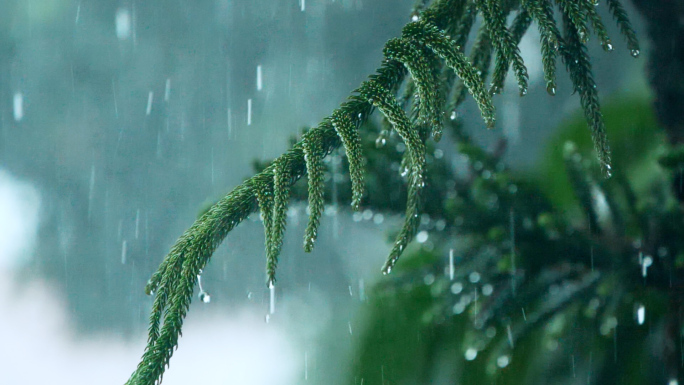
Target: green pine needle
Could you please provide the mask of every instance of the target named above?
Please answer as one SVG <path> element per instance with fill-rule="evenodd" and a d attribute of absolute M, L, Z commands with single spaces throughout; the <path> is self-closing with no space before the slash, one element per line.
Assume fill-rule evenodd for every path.
<path fill-rule="evenodd" d="M 419 107 L 420 119 L 429 123 L 432 127 L 432 132 L 435 137 L 441 136 L 442 129 L 441 112 L 442 105 L 439 100 L 439 96 L 434 84 L 436 84 L 430 64 L 427 62 L 426 57 L 421 50 L 408 40 L 403 39 L 392 39 L 388 41 L 383 52 L 387 58 L 397 60 L 406 66 L 412 78 L 416 79 L 415 83 L 417 87 L 419 96 Z"/>
<path fill-rule="evenodd" d="M 475 99 L 480 109 L 482 115 L 487 127 L 493 127 L 495 119 L 493 106 L 491 96 L 484 86 L 476 70 L 468 60 L 459 50 L 454 41 L 449 38 L 435 26 L 424 22 L 415 22 L 408 24 L 403 30 L 403 34 L 406 38 L 410 38 L 428 46 L 439 56 L 445 60 L 446 65 L 454 70 L 461 79 Z"/>
<path fill-rule="evenodd" d="M 506 16 L 507 12 L 504 12 L 498 0 L 478 0 L 477 3 L 484 17 L 484 22 L 497 51 L 497 66 L 499 72 L 505 72 L 502 74 L 495 74 L 495 80 L 503 79 L 510 63 L 514 70 L 519 89 L 521 95 L 526 95 L 528 86 L 528 74 L 518 47 L 511 34 L 506 27 Z M 498 93 L 504 85 L 493 82 L 491 92 Z"/>
<path fill-rule="evenodd" d="M 618 0 L 607 0 L 607 2 L 609 9 L 617 23 L 623 36 L 626 38 L 628 47 L 630 49 L 632 57 L 638 57 L 640 53 L 639 43 L 636 34 L 622 5 Z"/>
<path fill-rule="evenodd" d="M 541 38 L 541 46 L 542 62 L 547 89 L 548 93 L 553 96 L 556 92 L 556 56 L 562 39 L 553 17 L 553 8 L 550 0 L 527 0 L 522 3 L 523 7 L 529 12 L 537 23 Z"/>
<path fill-rule="evenodd" d="M 306 138 L 302 143 L 306 164 L 308 176 L 308 192 L 309 221 L 305 231 L 304 244 L 304 248 L 306 252 L 312 252 L 317 235 L 321 217 L 324 207 L 324 202 L 323 198 L 324 192 L 324 181 L 323 172 L 324 168 L 322 160 L 324 154 L 322 150 L 322 144 L 319 136 L 312 132 Z M 311 131 L 322 130 L 326 126 L 330 126 L 330 122 L 326 121 L 321 125 Z"/>
<path fill-rule="evenodd" d="M 348 115 L 340 109 L 336 109 L 333 113 L 331 117 L 332 124 L 342 141 L 345 148 L 349 166 L 352 188 L 352 210 L 359 211 L 364 191 L 364 171 L 363 164 L 364 160 L 361 147 L 361 140 L 359 135 L 357 129 Z"/>

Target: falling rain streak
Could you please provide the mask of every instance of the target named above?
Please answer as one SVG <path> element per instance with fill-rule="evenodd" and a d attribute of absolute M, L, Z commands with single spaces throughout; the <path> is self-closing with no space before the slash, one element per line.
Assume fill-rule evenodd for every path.
<path fill-rule="evenodd" d="M 125 8 L 121 8 L 117 10 L 115 17 L 115 25 L 117 38 L 120 40 L 125 40 L 131 37 L 131 16 L 129 10 Z"/>
<path fill-rule="evenodd" d="M 258 65 L 256 71 L 256 85 L 257 91 L 261 91 L 263 86 L 262 79 L 262 66 L 260 65 Z"/>
<path fill-rule="evenodd" d="M 250 126 L 252 122 L 252 100 L 250 97 L 247 102 L 247 125 Z"/>
<path fill-rule="evenodd" d="M 449 279 L 453 281 L 454 277 L 455 270 L 454 265 L 454 250 L 452 249 L 450 249 L 449 254 Z"/>
<path fill-rule="evenodd" d="M 149 91 L 148 96 L 147 104 L 146 109 L 146 114 L 148 117 L 151 113 L 152 109 L 153 95 L 154 95 L 152 91 Z"/>
<path fill-rule="evenodd" d="M 18 92 L 14 94 L 13 101 L 13 114 L 14 120 L 18 122 L 21 121 L 24 115 L 23 101 L 23 97 L 22 93 Z"/>
<path fill-rule="evenodd" d="M 168 102 L 170 98 L 171 88 L 171 79 L 169 78 L 167 78 L 165 84 L 164 101 L 167 102 Z"/>

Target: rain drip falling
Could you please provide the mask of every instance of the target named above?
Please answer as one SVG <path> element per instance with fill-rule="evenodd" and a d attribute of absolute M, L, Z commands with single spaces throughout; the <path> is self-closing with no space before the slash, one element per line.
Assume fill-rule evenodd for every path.
<path fill-rule="evenodd" d="M 272 282 L 270 283 L 269 284 L 269 314 L 274 314 L 275 310 L 275 286 Z"/>
<path fill-rule="evenodd" d="M 200 300 L 204 303 L 209 303 L 211 300 L 209 293 L 204 290 L 202 285 L 201 276 L 202 271 L 200 269 L 200 274 L 197 275 L 197 279 L 199 288 L 200 291 L 198 296 Z"/>
<path fill-rule="evenodd" d="M 303 12 L 305 12 L 306 6 L 306 0 L 299 0 L 300 4 L 300 10 Z"/>

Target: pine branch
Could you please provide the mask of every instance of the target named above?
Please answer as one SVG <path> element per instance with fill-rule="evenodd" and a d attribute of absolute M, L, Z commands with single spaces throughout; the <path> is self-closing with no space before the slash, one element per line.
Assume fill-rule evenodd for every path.
<path fill-rule="evenodd" d="M 477 4 L 484 16 L 484 21 L 497 52 L 497 63 L 498 71 L 504 73 L 495 75 L 496 82 L 505 77 L 505 73 L 508 68 L 508 63 L 511 63 L 514 69 L 519 89 L 521 96 L 527 93 L 528 74 L 516 42 L 510 32 L 506 27 L 506 14 L 502 9 L 498 0 L 477 0 Z M 491 93 L 499 93 L 503 85 L 493 82 L 491 89 Z"/>
<path fill-rule="evenodd" d="M 600 162 L 606 172 L 610 171 L 610 156 L 589 60 L 585 51 L 586 29 L 585 21 L 588 16 L 601 39 L 603 27 L 594 11 L 569 0 L 560 1 L 566 37 L 562 46 L 549 0 L 531 0 L 523 2 L 523 7 L 510 28 L 506 28 L 505 17 L 517 5 L 517 1 L 479 0 L 475 3 L 464 0 L 438 0 L 430 5 L 402 29 L 402 38 L 389 40 L 384 50 L 385 58 L 380 68 L 354 92 L 352 96 L 320 124 L 303 135 L 302 140 L 260 172 L 237 187 L 203 214 L 178 240 L 146 286 L 147 293 L 155 295 L 150 321 L 148 343 L 140 363 L 127 383 L 148 385 L 160 380 L 177 345 L 183 322 L 190 305 L 198 276 L 215 250 L 229 232 L 254 211 L 259 210 L 264 220 L 268 286 L 274 285 L 278 258 L 283 243 L 291 186 L 307 173 L 310 216 L 305 233 L 304 250 L 312 251 L 324 205 L 323 158 L 343 145 L 349 161 L 353 209 L 359 209 L 364 191 L 364 157 L 359 129 L 376 107 L 381 112 L 408 148 L 401 163 L 407 170 L 408 192 L 405 221 L 383 268 L 388 274 L 417 231 L 426 181 L 426 142 L 430 131 L 437 141 L 441 135 L 446 95 L 453 94 L 449 109 L 463 102 L 466 89 L 473 95 L 486 125 L 492 128 L 495 122 L 492 96 L 485 85 L 494 47 L 498 56 L 492 82 L 495 87 L 502 86 L 510 64 L 513 68 L 522 95 L 526 92 L 528 76 L 517 45 L 532 21 L 537 21 L 542 37 L 542 57 L 548 87 L 555 90 L 555 52 L 559 47 L 589 123 Z M 479 7 L 485 22 L 471 51 L 472 64 L 463 53 Z M 631 28 L 617 0 L 609 0 L 609 6 L 629 41 Z M 481 150 L 460 137 L 459 147 L 463 152 Z M 388 140 L 389 130 L 382 130 L 375 143 L 380 147 Z M 405 83 L 405 96 L 398 101 L 395 95 Z M 414 114 L 411 120 L 405 111 L 410 105 Z M 419 11 L 428 3 L 421 0 L 415 10 Z M 451 89 L 457 78 L 464 86 Z M 404 84 L 407 72 L 410 76 Z"/>
<path fill-rule="evenodd" d="M 523 2 L 522 5 L 532 16 L 537 23 L 541 38 L 541 47 L 542 61 L 547 90 L 550 95 L 555 95 L 556 91 L 555 75 L 556 71 L 556 54 L 559 48 L 561 37 L 553 17 L 553 10 L 550 0 L 528 0 Z"/>

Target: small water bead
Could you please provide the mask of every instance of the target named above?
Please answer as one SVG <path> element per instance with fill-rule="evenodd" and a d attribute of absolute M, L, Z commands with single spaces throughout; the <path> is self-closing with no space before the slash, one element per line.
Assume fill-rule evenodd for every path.
<path fill-rule="evenodd" d="M 456 111 L 452 111 L 450 115 L 450 120 L 454 121 L 457 117 L 457 113 Z"/>
<path fill-rule="evenodd" d="M 444 152 L 441 150 L 440 149 L 436 149 L 433 154 L 433 155 L 435 159 L 439 159 L 443 158 Z"/>
<path fill-rule="evenodd" d="M 427 285 L 432 285 L 435 281 L 435 276 L 432 274 L 428 274 L 426 275 L 425 275 L 423 280 L 426 286 Z"/>
<path fill-rule="evenodd" d="M 373 211 L 369 209 L 365 209 L 362 214 L 363 220 L 367 220 L 366 221 L 370 220 L 373 216 Z"/>
<path fill-rule="evenodd" d="M 506 355 L 504 355 L 497 358 L 497 366 L 500 368 L 505 368 L 510 362 L 510 358 Z"/>
<path fill-rule="evenodd" d="M 421 244 L 426 242 L 427 241 L 429 236 L 427 231 L 425 231 L 423 230 L 418 233 L 416 237 L 416 241 Z"/>
<path fill-rule="evenodd" d="M 528 92 L 528 89 L 525 87 L 520 87 L 519 91 L 520 93 L 521 98 L 522 96 L 526 96 Z"/>
<path fill-rule="evenodd" d="M 487 284 L 482 287 L 482 294 L 485 296 L 490 296 L 493 292 L 494 289 L 492 285 L 491 284 Z"/>
<path fill-rule="evenodd" d="M 631 52 L 631 56 L 635 58 L 637 58 L 640 54 L 640 53 L 639 49 L 632 49 Z"/>
<path fill-rule="evenodd" d="M 466 360 L 470 361 L 474 360 L 477 356 L 478 352 L 477 349 L 473 348 L 468 348 L 465 353 L 465 358 Z"/>
<path fill-rule="evenodd" d="M 397 152 L 402 153 L 406 150 L 406 145 L 403 143 L 398 143 L 395 148 Z"/>
<path fill-rule="evenodd" d="M 389 134 L 387 130 L 382 130 L 377 138 L 375 142 L 376 148 L 381 148 L 385 146 L 387 142 L 387 138 Z"/>
<path fill-rule="evenodd" d="M 463 313 L 464 312 L 468 302 L 460 301 L 454 305 L 452 309 L 453 314 L 458 315 Z"/>
<path fill-rule="evenodd" d="M 463 289 L 463 284 L 459 282 L 456 282 L 452 284 L 450 290 L 452 293 L 457 295 L 461 293 Z"/>
<path fill-rule="evenodd" d="M 469 281 L 472 283 L 476 283 L 480 281 L 481 277 L 480 273 L 476 272 L 472 272 L 469 276 Z"/>

